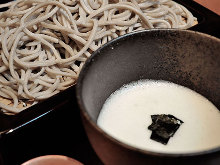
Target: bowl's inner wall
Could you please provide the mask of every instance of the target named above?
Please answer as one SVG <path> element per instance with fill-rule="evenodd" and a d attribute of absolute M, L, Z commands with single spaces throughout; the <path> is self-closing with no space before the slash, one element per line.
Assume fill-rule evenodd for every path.
<path fill-rule="evenodd" d="M 85 67 L 81 73 L 80 88 L 82 101 L 91 118 L 96 121 L 100 111 L 105 101 L 112 93 L 123 85 L 133 81 L 143 79 L 166 80 L 189 88 L 201 94 L 210 100 L 220 110 L 220 85 L 220 58 L 219 54 L 220 50 L 220 40 L 209 38 L 209 37 L 192 32 L 171 30 L 167 31 L 163 30 L 158 31 L 144 32 L 133 34 L 110 43 L 106 45 L 98 51 L 94 55 L 90 62 L 85 65 Z"/>

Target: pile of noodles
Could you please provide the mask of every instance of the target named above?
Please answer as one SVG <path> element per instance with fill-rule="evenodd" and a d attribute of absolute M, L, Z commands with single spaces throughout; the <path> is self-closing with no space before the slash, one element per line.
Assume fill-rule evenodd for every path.
<path fill-rule="evenodd" d="M 10 103 L 4 103 L 0 102 L 0 108 L 5 113 L 17 113 L 26 108 L 22 103 L 26 101 L 32 101 L 31 104 L 50 97 L 55 94 L 75 84 L 80 71 L 87 58 L 98 48 L 109 41 L 117 37 L 133 31 L 152 28 L 175 28 L 186 29 L 192 26 L 196 19 L 185 7 L 170 0 L 56 0 L 19 0 L 0 5 L 0 8 L 8 7 L 8 10 L 0 13 L 0 95 L 2 99 L 10 100 Z"/>

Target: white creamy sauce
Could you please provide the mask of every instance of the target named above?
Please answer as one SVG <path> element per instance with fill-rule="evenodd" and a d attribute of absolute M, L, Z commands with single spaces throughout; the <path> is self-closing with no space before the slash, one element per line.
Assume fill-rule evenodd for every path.
<path fill-rule="evenodd" d="M 158 152 L 169 153 L 184 153 L 202 151 L 220 146 L 220 112 L 210 101 L 196 92 L 182 86 L 164 81 L 141 80 L 124 86 L 112 94 L 106 101 L 101 111 L 97 121 L 98 125 L 107 133 L 120 141 L 137 148 Z M 150 139 L 150 137 L 152 132 L 147 127 L 152 123 L 151 116 L 155 114 L 171 114 L 184 122 L 176 132 L 173 137 L 170 138 L 169 142 L 165 145 Z"/>

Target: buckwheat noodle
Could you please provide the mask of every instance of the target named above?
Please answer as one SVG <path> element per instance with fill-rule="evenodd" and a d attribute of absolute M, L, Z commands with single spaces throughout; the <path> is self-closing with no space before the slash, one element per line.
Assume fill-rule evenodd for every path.
<path fill-rule="evenodd" d="M 0 107 L 4 113 L 17 113 L 25 109 L 24 102 L 28 101 L 34 104 L 41 100 L 46 99 L 76 83 L 77 78 L 83 65 L 91 53 L 107 42 L 117 37 L 133 31 L 154 28 L 175 28 L 186 29 L 194 25 L 196 19 L 185 7 L 170 0 L 56 0 L 17 0 L 5 4 L 1 4 L 0 8 L 9 8 L 4 12 L 0 12 L 0 97 L 11 101 L 7 104 L 0 102 Z"/>

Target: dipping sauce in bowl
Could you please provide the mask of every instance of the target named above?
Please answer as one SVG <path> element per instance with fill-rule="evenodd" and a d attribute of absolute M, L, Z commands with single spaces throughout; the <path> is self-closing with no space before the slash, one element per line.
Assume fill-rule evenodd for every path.
<path fill-rule="evenodd" d="M 173 153 L 183 153 L 198 152 L 198 151 L 211 149 L 220 145 L 220 112 L 210 101 L 201 95 L 190 89 L 176 84 L 165 81 L 141 80 L 123 86 L 112 94 L 106 101 L 103 106 L 97 120 L 97 124 L 110 135 L 123 142 L 138 148 L 156 152 Z M 152 124 L 151 115 L 156 115 L 158 114 L 169 114 L 174 116 L 183 121 L 178 130 L 168 140 L 168 144 L 162 144 L 163 141 L 161 141 L 152 137 L 152 131 L 147 128 Z M 159 133 L 162 134 L 161 129 Z"/>

